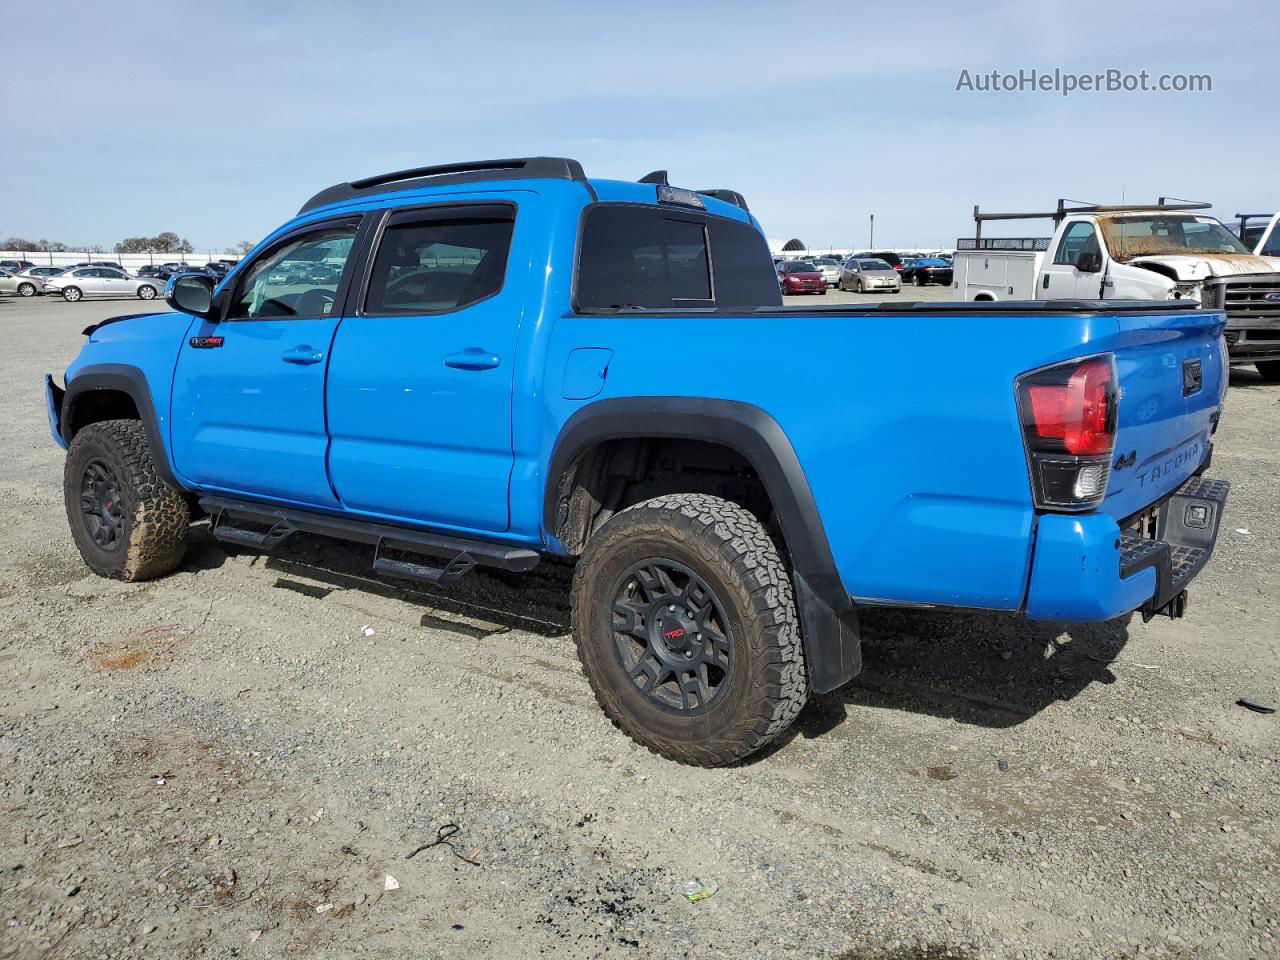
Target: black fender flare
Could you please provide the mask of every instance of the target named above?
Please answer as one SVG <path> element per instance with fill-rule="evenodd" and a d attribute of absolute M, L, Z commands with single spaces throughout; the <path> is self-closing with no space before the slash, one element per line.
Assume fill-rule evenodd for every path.
<path fill-rule="evenodd" d="M 858 673 L 861 667 L 860 641 L 855 607 L 841 580 L 819 512 L 804 472 L 786 433 L 772 416 L 755 405 L 720 399 L 671 397 L 610 398 L 583 406 L 567 420 L 556 439 L 545 480 L 543 523 L 548 534 L 556 533 L 560 481 L 584 452 L 602 441 L 641 437 L 686 438 L 718 443 L 735 451 L 750 463 L 762 481 L 774 507 L 792 562 L 792 575 L 812 689 L 821 693 L 838 688 Z"/>
<path fill-rule="evenodd" d="M 69 444 L 72 439 L 71 427 L 77 402 L 87 394 L 98 391 L 115 391 L 129 395 L 137 410 L 147 436 L 156 470 L 165 481 L 178 490 L 185 490 L 174 474 L 170 460 L 170 454 L 156 414 L 153 398 L 146 376 L 140 369 L 131 364 L 92 364 L 79 369 L 67 382 L 61 408 L 60 429 L 64 440 Z"/>

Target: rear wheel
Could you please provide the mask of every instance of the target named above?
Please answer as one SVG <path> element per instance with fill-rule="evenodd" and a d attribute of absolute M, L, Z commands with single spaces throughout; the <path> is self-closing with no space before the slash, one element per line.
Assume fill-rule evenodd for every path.
<path fill-rule="evenodd" d="M 37 291 L 34 285 L 28 282 L 22 282 L 17 288 L 17 293 L 23 297 L 29 297 L 34 296 Z"/>
<path fill-rule="evenodd" d="M 916 285 L 920 287 L 924 287 L 928 285 L 928 279 L 924 274 L 918 271 L 914 277 Z"/>
<path fill-rule="evenodd" d="M 1260 361 L 1255 362 L 1255 367 L 1264 379 L 1270 382 L 1280 382 L 1280 359 L 1276 360 Z"/>
<path fill-rule="evenodd" d="M 177 567 L 185 554 L 190 518 L 187 500 L 157 474 L 143 425 L 137 420 L 113 420 L 90 424 L 77 433 L 70 446 L 64 468 L 64 499 L 72 535 L 85 562 L 97 575 L 127 581 L 145 580 L 165 575 Z"/>
<path fill-rule="evenodd" d="M 75 302 L 81 300 L 83 296 L 82 292 L 78 287 L 70 286 L 62 289 L 62 294 L 65 300 L 69 302 Z"/>
<path fill-rule="evenodd" d="M 583 669 L 604 712 L 625 734 L 652 751 L 679 762 L 707 766 L 732 763 L 764 747 L 790 725 L 806 701 L 808 688 L 798 622 L 789 574 L 770 535 L 755 517 L 732 502 L 704 494 L 673 494 L 649 500 L 614 515 L 589 541 L 575 572 L 572 598 L 574 635 Z"/>

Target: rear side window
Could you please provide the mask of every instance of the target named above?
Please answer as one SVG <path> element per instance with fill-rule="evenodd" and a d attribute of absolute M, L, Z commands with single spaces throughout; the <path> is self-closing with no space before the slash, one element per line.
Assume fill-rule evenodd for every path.
<path fill-rule="evenodd" d="M 580 244 L 576 299 L 579 308 L 612 309 L 780 305 L 776 278 L 765 240 L 751 226 L 726 219 L 642 206 L 602 205 L 588 211 Z"/>
<path fill-rule="evenodd" d="M 394 215 L 383 232 L 371 274 L 363 312 L 374 315 L 441 313 L 462 309 L 497 294 L 503 286 L 514 224 L 514 210 L 495 205 L 471 208 L 460 207 L 449 210 L 413 211 Z"/>

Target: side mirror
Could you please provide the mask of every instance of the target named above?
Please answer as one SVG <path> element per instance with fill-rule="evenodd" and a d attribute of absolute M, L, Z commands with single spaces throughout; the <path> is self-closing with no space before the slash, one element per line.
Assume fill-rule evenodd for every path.
<path fill-rule="evenodd" d="M 1097 251 L 1082 251 L 1078 257 L 1075 265 L 1077 270 L 1083 273 L 1098 273 L 1101 269 L 1101 254 Z"/>
<path fill-rule="evenodd" d="M 170 279 L 165 292 L 165 299 L 169 306 L 179 311 L 195 315 L 208 320 L 213 319 L 213 288 L 209 278 L 195 275 L 180 275 Z"/>

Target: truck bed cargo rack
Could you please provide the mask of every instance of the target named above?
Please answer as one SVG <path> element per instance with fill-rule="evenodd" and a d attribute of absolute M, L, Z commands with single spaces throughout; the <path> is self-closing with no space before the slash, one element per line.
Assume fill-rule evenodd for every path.
<path fill-rule="evenodd" d="M 988 250 L 1005 251 L 1048 251 L 1052 237 L 996 237 L 992 238 L 973 237 L 969 238 L 957 238 L 955 250 L 962 251 Z"/>
<path fill-rule="evenodd" d="M 1044 212 L 1009 212 L 1001 213 L 981 212 L 978 204 L 973 207 L 976 240 L 981 241 L 983 222 L 997 220 L 1052 219 L 1056 227 L 1068 216 L 1079 214 L 1089 214 L 1158 211 L 1167 212 L 1211 209 L 1212 205 L 1204 202 L 1188 201 L 1170 197 L 1160 197 L 1155 204 L 1132 204 L 1106 205 L 1087 203 L 1063 198 L 1058 200 L 1056 210 Z"/>
<path fill-rule="evenodd" d="M 528 157 L 476 161 L 412 168 L 336 184 L 317 193 L 302 206 L 298 214 L 343 200 L 445 185 L 502 180 L 543 179 L 585 182 L 587 178 L 581 164 L 573 159 L 553 157 Z"/>

